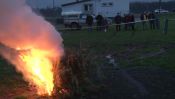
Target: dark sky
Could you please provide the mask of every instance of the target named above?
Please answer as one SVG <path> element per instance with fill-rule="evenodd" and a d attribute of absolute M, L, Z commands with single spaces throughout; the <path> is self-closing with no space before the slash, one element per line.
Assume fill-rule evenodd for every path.
<path fill-rule="evenodd" d="M 31 6 L 36 8 L 37 7 L 41 8 L 42 6 L 42 8 L 45 7 L 52 7 L 53 3 L 51 2 L 54 0 L 25 0 L 30 4 L 28 5 L 32 5 Z M 64 3 L 68 3 L 73 1 L 77 1 L 75 0 L 55 0 L 55 5 L 58 6 L 59 6 Z M 156 1 L 160 1 L 158 0 L 128 0 L 132 2 L 135 1 L 149 2 Z M 170 0 L 161 0 L 164 1 L 172 1 Z"/>

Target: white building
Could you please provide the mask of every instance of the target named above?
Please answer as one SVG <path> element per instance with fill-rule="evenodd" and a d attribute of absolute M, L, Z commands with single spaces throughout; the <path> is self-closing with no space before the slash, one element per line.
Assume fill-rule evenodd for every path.
<path fill-rule="evenodd" d="M 77 1 L 75 0 L 26 0 L 27 4 L 33 8 L 40 8 L 38 9 L 45 8 L 53 8 L 53 6 L 57 7 L 61 7 L 61 5 L 67 3 Z"/>
<path fill-rule="evenodd" d="M 86 13 L 97 15 L 100 14 L 106 17 L 113 17 L 118 13 L 124 14 L 125 13 L 129 13 L 129 0 L 76 0 L 76 1 L 68 3 L 62 5 L 62 11 L 65 12 L 74 11 Z"/>

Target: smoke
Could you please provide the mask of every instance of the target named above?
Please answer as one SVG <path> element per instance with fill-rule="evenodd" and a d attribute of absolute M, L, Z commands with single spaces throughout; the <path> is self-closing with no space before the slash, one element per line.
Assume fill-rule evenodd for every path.
<path fill-rule="evenodd" d="M 0 54 L 4 57 L 10 62 L 16 66 L 16 69 L 24 75 L 24 79 L 28 80 L 32 79 L 31 76 L 26 77 L 24 73 L 29 71 L 25 70 L 25 66 L 21 66 L 24 65 L 20 63 L 18 57 L 19 52 L 17 51 L 32 49 L 37 49 L 37 52 L 42 51 L 47 53 L 47 55 L 45 54 L 42 56 L 46 56 L 50 58 L 55 59 L 56 57 L 57 61 L 59 61 L 64 52 L 63 50 L 62 41 L 63 41 L 60 35 L 52 25 L 46 21 L 45 21 L 43 17 L 36 15 L 28 5 L 27 5 L 25 0 L 0 0 Z M 51 69 L 53 68 L 48 68 Z"/>
<path fill-rule="evenodd" d="M 48 49 L 48 45 L 49 47 L 50 45 L 49 50 L 56 49 L 60 51 L 63 49 L 59 47 L 61 47 L 62 39 L 59 34 L 52 25 L 47 22 L 40 16 L 38 16 L 34 13 L 32 11 L 30 7 L 26 5 L 24 0 L 1 0 L 0 3 L 0 14 L 1 12 L 0 21 L 0 42 L 10 47 L 15 48 L 20 47 L 30 48 L 33 42 L 32 47 L 38 47 L 44 49 Z"/>
<path fill-rule="evenodd" d="M 16 48 L 25 49 L 35 48 L 40 49 L 49 50 L 53 52 L 59 57 L 61 56 L 63 52 L 62 43 L 62 39 L 60 35 L 52 25 L 44 20 L 45 19 L 40 16 L 39 16 L 32 12 L 31 8 L 27 5 L 26 6 L 25 0 L 0 0 L 0 42 L 5 45 L 11 48 L 18 49 Z"/>

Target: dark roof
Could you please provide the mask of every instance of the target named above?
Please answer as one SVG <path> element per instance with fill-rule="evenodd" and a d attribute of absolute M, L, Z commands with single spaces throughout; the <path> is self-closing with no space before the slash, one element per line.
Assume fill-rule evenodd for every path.
<path fill-rule="evenodd" d="M 85 2 L 90 1 L 92 0 L 81 0 L 83 1 L 79 1 L 68 3 L 61 5 L 63 6 L 67 6 L 76 4 Z"/>

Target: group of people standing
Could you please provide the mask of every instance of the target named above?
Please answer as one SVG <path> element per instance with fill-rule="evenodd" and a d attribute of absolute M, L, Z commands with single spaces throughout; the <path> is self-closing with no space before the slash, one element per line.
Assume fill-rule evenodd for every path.
<path fill-rule="evenodd" d="M 108 26 L 108 22 L 106 18 L 105 18 L 101 15 L 97 15 L 95 18 L 97 26 L 96 25 L 97 31 L 105 31 L 106 33 Z M 86 22 L 86 23 L 88 26 L 88 30 L 91 31 L 92 31 L 92 27 L 94 22 L 94 19 L 92 15 L 87 15 Z"/>
<path fill-rule="evenodd" d="M 157 15 L 156 15 L 152 12 L 145 12 L 140 15 L 140 19 L 142 22 L 142 26 L 144 31 L 146 27 L 146 22 L 148 21 L 150 25 L 150 29 L 157 29 L 155 28 L 159 29 L 160 26 L 159 25 L 160 23 L 158 18 Z"/>
<path fill-rule="evenodd" d="M 123 16 L 122 17 L 120 13 L 116 13 L 118 14 L 114 17 L 115 27 L 116 25 L 116 29 L 117 33 L 119 31 L 121 31 L 121 26 L 124 26 L 124 30 L 133 30 L 134 32 L 135 28 L 135 16 L 132 14 L 126 14 Z M 86 22 L 86 23 L 88 26 L 88 30 L 91 31 L 92 31 L 92 28 L 94 21 L 95 18 L 97 26 L 97 31 L 104 31 L 106 32 L 108 28 L 108 24 L 109 26 L 107 19 L 102 16 L 103 15 L 97 15 L 94 19 L 93 16 L 89 15 L 87 15 Z M 148 22 L 150 26 L 150 29 L 155 29 L 155 28 L 159 29 L 159 21 L 155 14 L 153 13 L 142 13 L 140 16 L 140 18 L 142 25 L 144 31 L 147 25 L 145 24 Z"/>
<path fill-rule="evenodd" d="M 120 14 L 119 12 L 115 17 L 114 21 L 115 20 L 116 27 L 116 31 L 121 31 L 121 25 L 123 24 L 124 25 L 124 29 L 127 30 L 131 30 L 129 29 L 135 30 L 135 25 L 134 21 L 135 23 L 135 18 L 133 14 L 125 14 L 123 18 Z"/>
<path fill-rule="evenodd" d="M 122 17 L 119 12 L 115 17 L 116 31 L 120 31 L 121 29 L 121 25 L 124 25 L 124 29 L 127 30 L 135 30 L 135 16 L 132 14 L 126 14 Z M 142 25 L 144 31 L 147 25 L 145 24 L 148 23 L 149 23 L 150 27 L 150 29 L 157 29 L 155 28 L 159 29 L 159 20 L 155 14 L 151 12 L 147 13 L 142 13 L 140 16 L 140 18 Z"/>

